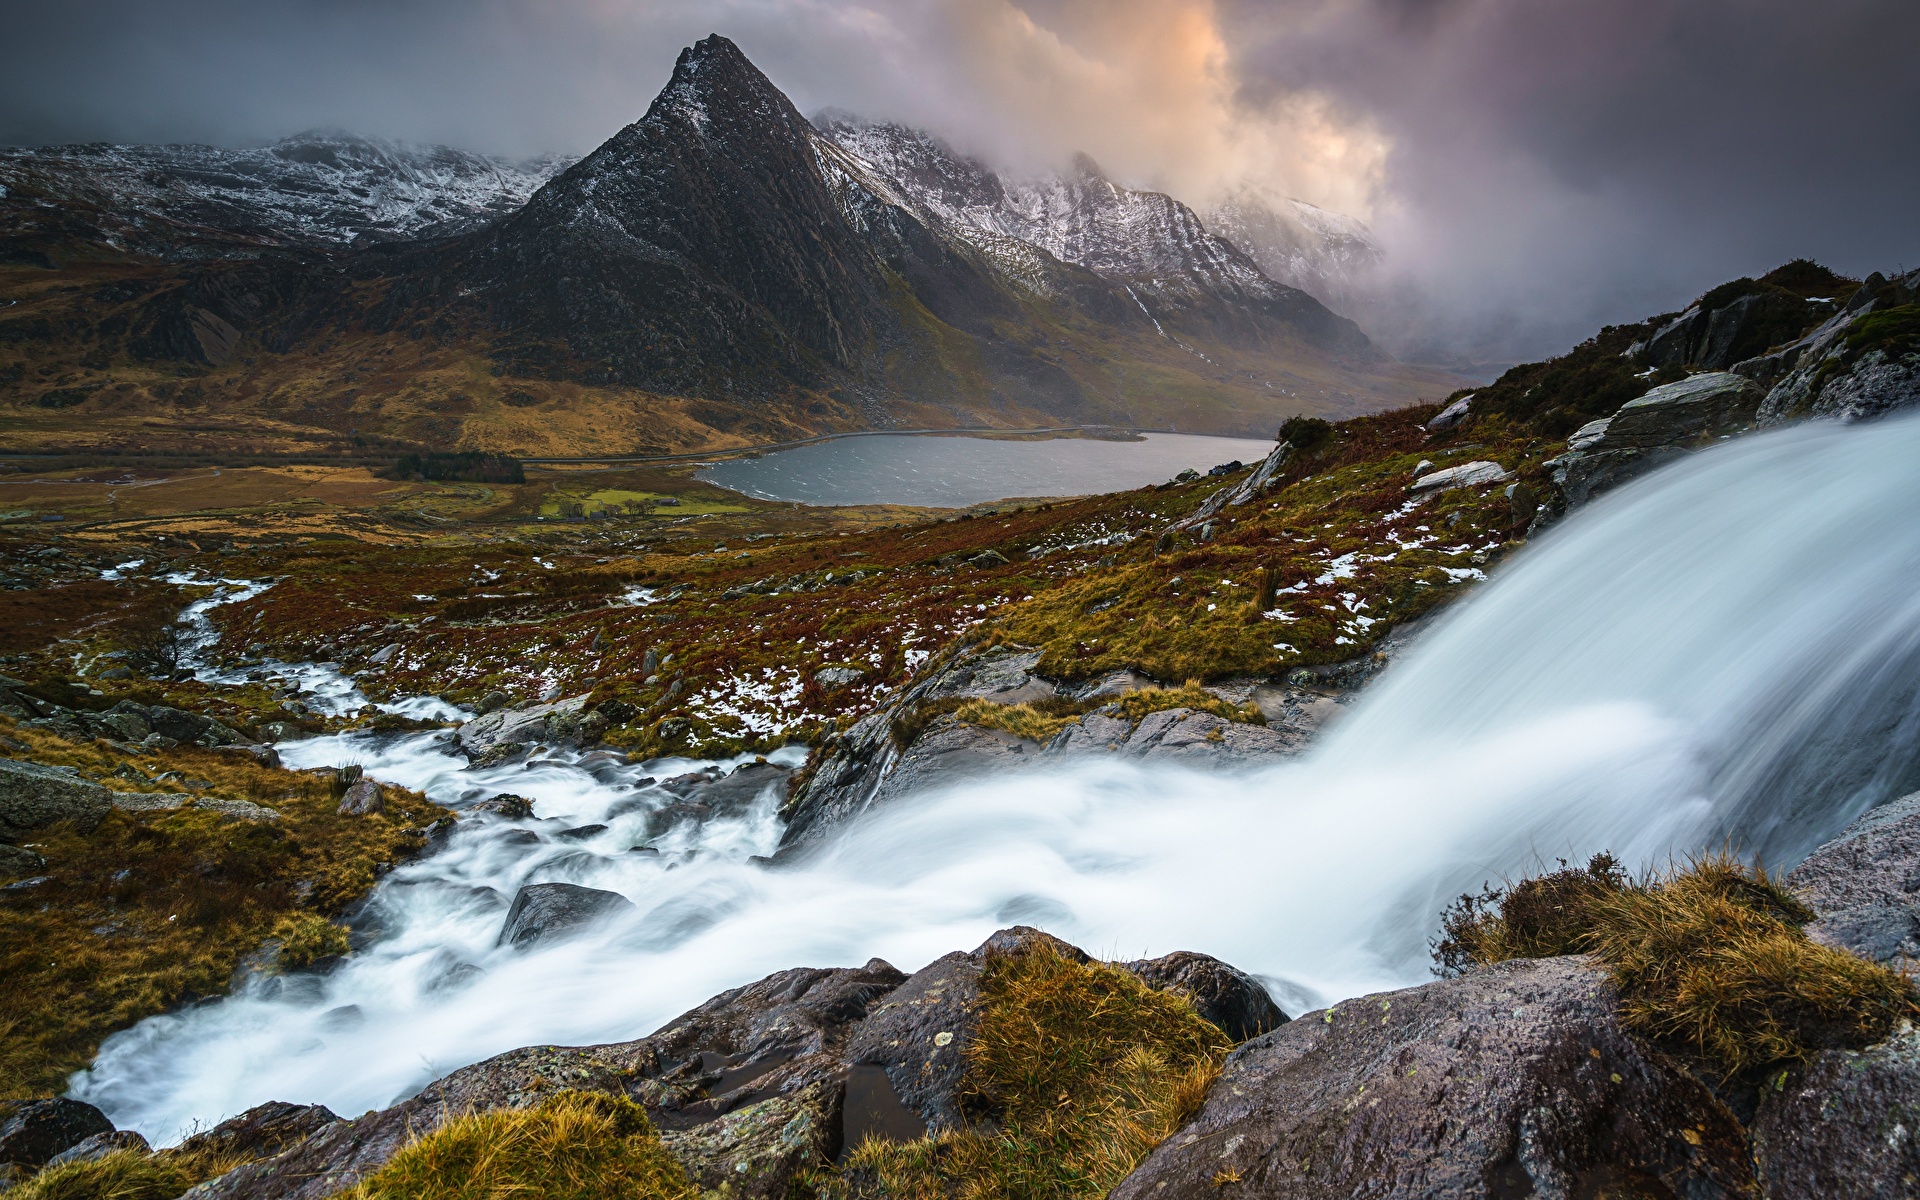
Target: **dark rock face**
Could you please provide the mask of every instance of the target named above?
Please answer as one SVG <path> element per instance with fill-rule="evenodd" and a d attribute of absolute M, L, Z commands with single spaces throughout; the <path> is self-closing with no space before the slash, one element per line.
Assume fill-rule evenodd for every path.
<path fill-rule="evenodd" d="M 114 1127 L 100 1110 L 89 1104 L 64 1098 L 52 1098 L 28 1102 L 19 1106 L 0 1128 L 0 1163 L 39 1167 L 58 1154 L 92 1137 L 114 1133 Z"/>
<path fill-rule="evenodd" d="M 266 1157 L 302 1140 L 341 1119 L 322 1105 L 305 1106 L 276 1101 L 257 1106 L 184 1140 L 178 1149 L 188 1152 L 204 1152 L 222 1155 Z"/>
<path fill-rule="evenodd" d="M 1248 1195 L 1300 1197 L 1577 1196 L 1616 1194 L 1701 1198 L 1747 1196 L 1753 1187 L 1743 1131 L 1733 1116 L 1698 1082 L 1649 1053 L 1619 1027 L 1605 977 L 1578 958 L 1517 961 L 1405 991 L 1367 996 L 1300 1018 L 1235 1050 L 1199 1115 L 1161 1146 L 1112 1193 L 1114 1200 L 1214 1198 L 1226 1184 Z"/>
<path fill-rule="evenodd" d="M 1806 928 L 1812 939 L 1885 963 L 1900 957 L 1920 957 L 1920 917 L 1916 917 L 1915 905 L 1920 902 L 1920 792 L 1870 810 L 1788 873 L 1786 881 L 1820 916 Z"/>
<path fill-rule="evenodd" d="M 1217 959 L 1196 952 L 1180 951 L 1154 959 L 1116 964 L 1156 989 L 1178 992 L 1189 997 L 1199 1015 L 1221 1028 L 1237 1044 L 1279 1028 L 1289 1020 L 1259 983 L 1250 976 Z"/>
<path fill-rule="evenodd" d="M 853 368 L 890 316 L 880 263 L 843 218 L 814 158 L 812 127 L 728 39 L 713 35 L 682 52 L 670 81 L 645 115 L 539 191 L 524 209 L 474 247 L 464 267 L 492 291 L 504 324 L 525 336 L 564 339 L 573 354 L 603 362 L 612 377 L 637 386 L 703 393 L 725 390 L 725 380 L 762 372 L 802 386 L 823 383 L 830 368 Z"/>
<path fill-rule="evenodd" d="M 522 947 L 541 941 L 553 940 L 581 930 L 611 913 L 632 910 L 632 903 L 617 893 L 562 883 L 544 883 L 523 886 L 514 898 L 499 937 L 499 944 Z"/>
<path fill-rule="evenodd" d="M 97 827 L 111 809 L 111 794 L 107 788 L 70 774 L 27 761 L 0 759 L 0 839 L 14 839 L 61 821 L 69 821 L 86 833 Z"/>
<path fill-rule="evenodd" d="M 1894 1198 L 1920 1194 L 1920 1037 L 1910 1028 L 1863 1052 L 1823 1050 L 1806 1070 L 1785 1078 L 1764 1093 L 1753 1125 L 1754 1153 L 1764 1193 L 1770 1200 L 1824 1200 L 1831 1197 Z"/>

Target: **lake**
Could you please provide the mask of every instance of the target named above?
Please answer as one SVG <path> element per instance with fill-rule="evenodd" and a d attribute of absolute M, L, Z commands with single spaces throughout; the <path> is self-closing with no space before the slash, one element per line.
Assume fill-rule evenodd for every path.
<path fill-rule="evenodd" d="M 953 436 L 880 435 L 845 438 L 771 453 L 759 458 L 721 461 L 700 469 L 700 479 L 757 498 L 817 505 L 895 504 L 934 507 L 961 507 L 1011 497 L 1065 496 L 1119 491 L 1167 481 L 1186 468 L 1201 471 L 1237 459 L 1250 464 L 1264 458 L 1274 446 L 1271 441 L 1156 432 L 1137 442 L 1068 438 L 1029 441 Z"/>

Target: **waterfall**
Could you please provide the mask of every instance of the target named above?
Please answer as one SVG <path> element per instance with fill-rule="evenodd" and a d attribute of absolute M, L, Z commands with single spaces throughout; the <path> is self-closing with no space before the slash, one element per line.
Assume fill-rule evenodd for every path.
<path fill-rule="evenodd" d="M 465 824 L 445 852 L 396 870 L 371 901 L 381 934 L 329 976 L 293 979 L 145 1022 L 112 1038 L 73 1090 L 159 1143 L 268 1099 L 325 1103 L 344 1116 L 391 1103 L 453 1068 L 517 1046 L 641 1037 L 714 993 L 787 966 L 856 964 L 876 954 L 910 970 L 1008 923 L 1038 924 L 1107 958 L 1200 949 L 1261 975 L 1289 1011 L 1427 978 L 1426 942 L 1442 904 L 1460 890 L 1609 847 L 1641 867 L 1725 843 L 1784 867 L 1865 809 L 1915 785 L 1920 604 L 1920 418 L 1862 427 L 1806 426 L 1721 444 L 1603 498 L 1536 541 L 1443 619 L 1307 757 L 1233 777 L 1098 758 L 899 800 L 847 828 L 804 864 L 774 871 L 750 861 L 779 837 L 773 795 L 749 817 L 712 826 L 660 857 L 626 855 L 618 820 L 654 793 L 557 755 L 511 781 L 466 771 L 430 737 L 313 740 L 283 747 L 292 766 L 358 759 L 372 775 L 421 788 L 445 803 L 487 786 L 535 797 L 540 817 L 617 825 L 592 843 L 529 845 L 510 823 Z M 575 940 L 520 953 L 492 944 L 514 887 L 548 879 L 620 890 L 636 911 Z"/>

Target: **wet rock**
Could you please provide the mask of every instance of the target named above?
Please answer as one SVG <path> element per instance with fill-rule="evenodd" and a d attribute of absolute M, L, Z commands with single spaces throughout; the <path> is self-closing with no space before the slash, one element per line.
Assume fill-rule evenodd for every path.
<path fill-rule="evenodd" d="M 1114 964 L 1158 990 L 1178 992 L 1187 996 L 1200 1016 L 1214 1024 L 1238 1044 L 1278 1028 L 1289 1020 L 1258 981 L 1224 962 L 1197 952 L 1179 951 L 1159 958 Z"/>
<path fill-rule="evenodd" d="M 93 1161 L 119 1151 L 131 1151 L 142 1154 L 151 1153 L 151 1146 L 140 1133 L 129 1130 L 117 1130 L 93 1135 L 51 1157 L 46 1165 L 50 1167 L 69 1163 Z"/>
<path fill-rule="evenodd" d="M 553 835 L 556 840 L 575 841 L 581 841 L 586 840 L 606 831 L 609 827 L 604 824 L 588 824 L 569 828 Z"/>
<path fill-rule="evenodd" d="M 1920 1034 L 1909 1025 L 1885 1042 L 1862 1051 L 1822 1050 L 1805 1070 L 1784 1074 L 1763 1092 L 1752 1130 L 1757 1172 L 1768 1200 L 1826 1200 L 1837 1197 L 1883 1200 L 1920 1195 Z"/>
<path fill-rule="evenodd" d="M 111 809 L 111 794 L 106 788 L 63 771 L 27 761 L 0 759 L 0 839 L 13 839 L 61 821 L 68 821 L 83 832 L 92 832 Z"/>
<path fill-rule="evenodd" d="M 0 879 L 32 875 L 46 866 L 46 860 L 40 854 L 26 847 L 0 843 Z"/>
<path fill-rule="evenodd" d="M 1815 940 L 1882 962 L 1920 957 L 1920 921 L 1914 910 L 1920 902 L 1920 792 L 1872 809 L 1814 852 L 1786 875 L 1786 883 L 1820 915 L 1805 931 Z"/>
<path fill-rule="evenodd" d="M 748 1105 L 685 1131 L 663 1131 L 662 1144 L 688 1171 L 694 1182 L 703 1189 L 749 1200 L 785 1200 L 800 1172 L 829 1162 L 840 1146 L 843 1088 L 818 1081 L 791 1095 L 778 1095 Z"/>
<path fill-rule="evenodd" d="M 585 712 L 587 696 L 582 695 L 520 708 L 499 709 L 480 716 L 460 727 L 457 737 L 459 746 L 473 758 L 495 746 L 508 743 L 546 743 L 565 738 L 575 743 L 592 724 Z M 604 732 L 604 718 L 600 718 L 599 729 Z"/>
<path fill-rule="evenodd" d="M 1753 1190 L 1745 1138 L 1739 1123 L 1703 1085 L 1642 1047 L 1619 1026 L 1611 985 L 1584 959 L 1518 960 L 1405 991 L 1365 996 L 1300 1018 L 1235 1050 L 1197 1117 L 1167 1140 L 1112 1192 L 1113 1200 L 1214 1200 L 1228 1184 L 1234 1194 L 1309 1198 L 1479 1196 L 1514 1197 L 1638 1196 L 1745 1197 Z"/>
<path fill-rule="evenodd" d="M 479 700 L 475 706 L 476 713 L 480 715 L 486 715 L 507 707 L 510 703 L 510 698 L 503 692 L 497 690 L 488 693 Z"/>
<path fill-rule="evenodd" d="M 521 948 L 543 941 L 555 940 L 583 930 L 609 914 L 631 910 L 632 903 L 617 893 L 565 883 L 543 883 L 522 886 L 511 904 L 497 944 Z"/>
<path fill-rule="evenodd" d="M 474 769 L 485 769 L 511 764 L 525 759 L 532 750 L 531 744 L 520 742 L 499 742 L 485 747 L 470 756 L 470 767 Z"/>
<path fill-rule="evenodd" d="M 337 809 L 338 814 L 360 816 L 384 812 L 384 801 L 378 785 L 371 780 L 362 778 L 350 786 L 345 793 Z"/>
<path fill-rule="evenodd" d="M 66 1098 L 49 1098 L 22 1103 L 0 1127 L 0 1162 L 35 1167 L 41 1166 L 58 1154 L 95 1135 L 112 1133 L 115 1127 L 100 1110 L 89 1104 Z"/>
<path fill-rule="evenodd" d="M 1110 746 L 1130 757 L 1222 766 L 1258 763 L 1298 753 L 1306 742 L 1300 731 L 1232 721 L 1218 715 L 1187 708 L 1175 708 L 1149 713 L 1134 725 L 1110 717 L 1101 722 L 1090 720 L 1062 731 L 1047 747 L 1048 756 L 1101 751 Z"/>

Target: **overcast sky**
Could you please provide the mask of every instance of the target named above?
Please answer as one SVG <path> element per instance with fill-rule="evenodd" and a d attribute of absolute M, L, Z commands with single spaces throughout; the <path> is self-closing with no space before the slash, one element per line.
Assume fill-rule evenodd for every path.
<path fill-rule="evenodd" d="M 644 111 L 682 46 L 711 31 L 729 35 L 808 114 L 827 106 L 924 125 L 1009 168 L 1038 169 L 1085 149 L 1122 181 L 1171 190 L 1194 204 L 1247 182 L 1368 219 L 1442 331 L 1496 354 L 1557 350 L 1598 324 L 1675 308 L 1712 284 L 1806 254 L 1853 273 L 1920 264 L 1920 5 L 1908 0 L 1177 0 L 165 0 L 0 0 L 9 60 L 0 77 L 0 143 L 184 140 L 244 145 L 319 126 L 515 155 L 587 150 Z"/>

